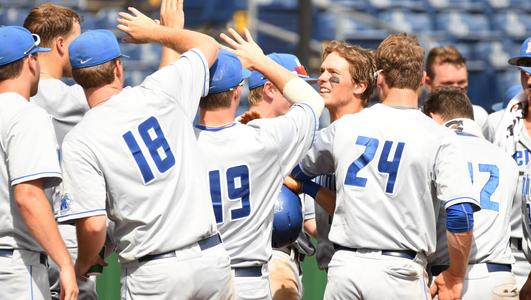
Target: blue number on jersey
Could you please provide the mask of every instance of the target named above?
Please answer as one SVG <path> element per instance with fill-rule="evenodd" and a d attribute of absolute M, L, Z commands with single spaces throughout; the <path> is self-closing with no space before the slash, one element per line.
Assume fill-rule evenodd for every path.
<path fill-rule="evenodd" d="M 157 168 L 160 173 L 164 173 L 165 172 L 175 165 L 175 159 L 158 121 L 155 117 L 150 117 L 138 126 L 138 131 L 145 145 L 148 149 L 151 157 Z M 123 137 L 135 160 L 140 170 L 145 184 L 148 183 L 154 179 L 154 175 L 140 147 L 130 130 L 123 135 Z"/>
<path fill-rule="evenodd" d="M 480 205 L 482 209 L 491 210 L 498 212 L 499 210 L 499 203 L 492 201 L 491 198 L 492 195 L 496 190 L 499 185 L 499 170 L 496 165 L 486 164 L 478 164 L 479 172 L 489 173 L 489 178 L 481 190 L 480 195 Z M 468 162 L 469 173 L 472 183 L 474 183 L 473 168 L 472 163 Z"/>
<path fill-rule="evenodd" d="M 356 176 L 360 170 L 366 166 L 374 159 L 379 143 L 378 139 L 362 136 L 358 136 L 355 144 L 366 147 L 362 155 L 358 158 L 349 166 L 345 180 L 345 185 L 349 185 L 361 187 L 365 187 L 368 179 Z M 386 193 L 393 193 L 402 154 L 406 143 L 398 142 L 396 150 L 393 159 L 389 161 L 389 155 L 394 142 L 390 141 L 385 141 L 378 164 L 378 171 L 381 173 L 387 173 L 388 177 L 386 185 Z"/>
<path fill-rule="evenodd" d="M 231 221 L 244 218 L 250 215 L 251 211 L 250 200 L 250 190 L 249 171 L 248 166 L 243 165 L 232 167 L 227 169 L 226 174 L 227 189 L 228 201 L 241 201 L 241 208 L 232 209 L 230 213 L 230 219 Z M 220 170 L 209 171 L 210 190 L 213 207 L 217 223 L 223 223 L 223 202 L 221 192 L 221 187 Z"/>
<path fill-rule="evenodd" d="M 526 174 L 522 176 L 522 188 L 521 195 L 522 199 L 526 199 L 530 192 L 530 179 L 528 175 L 529 174 Z"/>

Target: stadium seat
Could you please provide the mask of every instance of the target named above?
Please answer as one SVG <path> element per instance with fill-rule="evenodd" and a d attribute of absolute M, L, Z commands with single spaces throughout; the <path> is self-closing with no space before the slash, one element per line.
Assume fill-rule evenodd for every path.
<path fill-rule="evenodd" d="M 463 39 L 480 39 L 488 37 L 492 34 L 487 16 L 483 14 L 477 14 L 461 12 L 456 10 L 438 13 L 436 17 L 436 26 L 437 30 L 446 31 L 451 35 Z"/>
<path fill-rule="evenodd" d="M 379 14 L 379 18 L 383 21 L 397 30 L 412 33 L 431 33 L 433 30 L 433 26 L 430 19 L 429 15 L 425 13 L 417 13 L 405 10 L 393 9 L 395 10 L 387 10 Z"/>
<path fill-rule="evenodd" d="M 500 31 L 509 36 L 516 39 L 523 39 L 527 37 L 531 31 L 531 15 L 520 11 L 512 10 L 507 10 L 509 11 L 500 12 L 495 15 L 493 24 L 495 29 Z"/>
<path fill-rule="evenodd" d="M 3 9 L 5 8 L 0 8 L 0 24 L 5 25 L 15 25 L 22 26 L 24 21 L 26 17 L 29 12 L 29 9 L 21 8 L 10 7 L 10 8 Z"/>
<path fill-rule="evenodd" d="M 383 39 L 387 34 L 385 30 L 379 29 L 355 18 L 347 17 L 343 20 L 338 20 L 338 16 L 334 13 L 326 12 L 320 12 L 316 18 L 315 31 L 314 38 L 321 40 L 329 40 L 337 38 L 353 39 L 357 39 L 365 37 L 367 38 L 371 37 L 375 39 Z M 341 26 L 340 31 L 344 33 L 342 37 L 335 36 L 338 23 Z"/>
<path fill-rule="evenodd" d="M 86 8 L 87 2 L 87 0 L 34 0 L 35 5 L 38 5 L 44 3 L 52 3 L 64 6 L 66 6 L 74 8 L 82 9 Z"/>
<path fill-rule="evenodd" d="M 486 6 L 483 0 L 426 0 L 428 4 L 431 8 L 436 10 L 455 9 L 465 10 L 471 12 L 480 12 L 485 10 Z"/>
<path fill-rule="evenodd" d="M 485 61 L 493 68 L 497 70 L 502 69 L 507 69 L 508 65 L 507 62 L 511 56 L 511 49 L 507 49 L 507 47 L 502 41 L 496 40 L 493 41 L 478 42 L 475 47 L 475 53 L 477 58 Z M 518 51 L 518 48 L 515 50 Z"/>
<path fill-rule="evenodd" d="M 527 11 L 531 11 L 531 1 L 527 0 L 484 0 L 491 8 L 495 10 L 506 9 L 519 9 L 520 11 L 525 10 Z"/>
<path fill-rule="evenodd" d="M 380 10 L 384 10 L 396 8 L 405 9 L 416 10 L 420 10 L 422 11 L 427 9 L 427 6 L 424 0 L 369 0 L 370 5 L 376 9 Z"/>

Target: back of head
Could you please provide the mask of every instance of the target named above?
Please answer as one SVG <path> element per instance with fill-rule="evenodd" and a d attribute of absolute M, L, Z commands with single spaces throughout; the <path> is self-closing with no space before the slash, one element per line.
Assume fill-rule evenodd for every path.
<path fill-rule="evenodd" d="M 452 87 L 440 87 L 442 88 L 435 89 L 428 97 L 423 106 L 423 112 L 428 116 L 432 113 L 439 114 L 445 122 L 457 118 L 465 118 L 473 120 L 473 109 L 470 101 L 465 92 L 458 88 Z"/>
<path fill-rule="evenodd" d="M 448 45 L 449 46 L 436 47 L 432 48 L 429 53 L 426 62 L 426 70 L 427 74 L 430 78 L 434 78 L 435 74 L 434 67 L 435 65 L 446 64 L 450 64 L 459 67 L 466 66 L 466 60 L 456 48 L 452 46 Z"/>
<path fill-rule="evenodd" d="M 218 58 L 210 68 L 209 92 L 207 96 L 201 98 L 199 105 L 201 109 L 208 110 L 214 110 L 228 108 L 231 106 L 232 99 L 235 92 L 238 87 L 249 74 L 249 72 L 244 69 L 238 57 L 226 50 L 222 49 L 218 54 Z"/>
<path fill-rule="evenodd" d="M 328 43 L 322 54 L 322 60 L 324 61 L 327 56 L 332 53 L 335 52 L 349 63 L 349 70 L 353 83 L 357 84 L 364 81 L 368 86 L 361 96 L 363 106 L 366 107 L 375 88 L 375 76 L 376 66 L 374 56 L 370 50 L 338 40 L 334 40 Z"/>
<path fill-rule="evenodd" d="M 85 89 L 101 87 L 111 83 L 115 80 L 115 68 L 118 60 L 122 56 L 119 45 L 114 34 L 110 31 L 106 30 L 92 30 L 82 34 L 73 41 L 69 47 L 70 57 L 69 57 L 72 68 L 72 74 L 76 82 Z"/>
<path fill-rule="evenodd" d="M 71 9 L 66 7 L 49 3 L 45 3 L 35 7 L 29 13 L 24 22 L 24 27 L 33 33 L 38 34 L 41 38 L 42 45 L 46 47 L 51 47 L 54 39 L 60 36 L 67 37 L 72 31 L 74 24 L 81 22 L 81 17 Z"/>
<path fill-rule="evenodd" d="M 423 75 L 423 71 L 424 49 L 419 45 L 418 40 L 414 37 L 403 33 L 391 35 L 382 41 L 376 50 L 375 55 L 376 67 L 384 74 L 386 83 L 389 88 L 407 89 L 417 90 L 421 83 Z"/>

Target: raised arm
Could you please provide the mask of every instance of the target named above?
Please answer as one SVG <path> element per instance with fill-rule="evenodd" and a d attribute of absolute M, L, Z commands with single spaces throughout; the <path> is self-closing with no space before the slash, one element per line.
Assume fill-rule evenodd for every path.
<path fill-rule="evenodd" d="M 160 17 L 160 24 L 165 27 L 177 29 L 183 29 L 185 21 L 184 17 L 183 4 L 184 0 L 162 0 L 161 4 Z M 172 63 L 178 59 L 181 54 L 170 48 L 163 46 L 161 59 L 159 68 L 161 68 Z"/>
<path fill-rule="evenodd" d="M 229 29 L 228 33 L 232 36 L 231 37 L 222 33 L 220 37 L 230 46 L 229 50 L 238 56 L 244 67 L 252 70 L 256 70 L 261 73 L 278 88 L 282 91 L 287 100 L 293 103 L 304 102 L 312 107 L 318 117 L 324 108 L 324 103 L 322 97 L 307 83 L 296 75 L 275 62 L 264 54 L 261 48 L 255 42 L 247 29 L 244 30 L 245 39 L 241 36 L 233 29 Z"/>
<path fill-rule="evenodd" d="M 125 42 L 136 43 L 159 43 L 176 51 L 179 53 L 183 53 L 193 48 L 199 49 L 205 57 L 208 63 L 209 67 L 215 62 L 220 46 L 213 38 L 201 33 L 183 29 L 169 28 L 156 23 L 156 22 L 131 6 L 127 9 L 132 13 L 120 12 L 118 20 L 118 28 L 128 35 L 124 39 Z"/>

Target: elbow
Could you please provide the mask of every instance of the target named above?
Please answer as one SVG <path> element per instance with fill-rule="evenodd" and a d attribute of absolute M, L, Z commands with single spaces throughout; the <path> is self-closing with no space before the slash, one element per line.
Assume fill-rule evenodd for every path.
<path fill-rule="evenodd" d="M 209 36 L 205 38 L 209 41 L 206 43 L 204 43 L 204 54 L 210 68 L 212 66 L 217 59 L 220 48 L 220 44 L 213 38 Z"/>
<path fill-rule="evenodd" d="M 76 226 L 78 233 L 78 235 L 82 234 L 88 236 L 98 236 L 102 235 L 106 233 L 106 216 L 94 216 L 85 218 L 76 221 Z"/>

